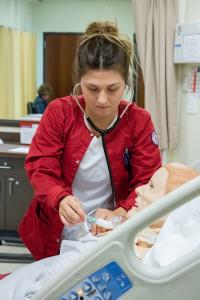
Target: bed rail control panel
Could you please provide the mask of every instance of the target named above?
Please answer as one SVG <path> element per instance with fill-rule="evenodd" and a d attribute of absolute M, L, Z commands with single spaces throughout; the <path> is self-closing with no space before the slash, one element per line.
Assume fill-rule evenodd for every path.
<path fill-rule="evenodd" d="M 58 299 L 61 300 L 116 300 L 121 298 L 123 294 L 127 292 L 131 288 L 134 286 L 128 277 L 119 265 L 114 260 L 100 269 L 90 275 L 81 282 L 75 286 L 63 296 Z"/>

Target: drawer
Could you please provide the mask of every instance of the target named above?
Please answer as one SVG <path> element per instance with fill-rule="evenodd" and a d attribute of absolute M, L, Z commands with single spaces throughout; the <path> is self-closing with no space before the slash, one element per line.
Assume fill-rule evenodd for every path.
<path fill-rule="evenodd" d="M 25 159 L 23 158 L 12 158 L 0 157 L 0 175 L 19 175 L 17 176 L 25 175 L 25 171 L 24 166 Z"/>

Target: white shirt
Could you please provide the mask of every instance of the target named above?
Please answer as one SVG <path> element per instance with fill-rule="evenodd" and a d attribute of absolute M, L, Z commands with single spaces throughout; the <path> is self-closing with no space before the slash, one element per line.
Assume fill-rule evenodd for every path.
<path fill-rule="evenodd" d="M 73 195 L 79 199 L 86 214 L 99 208 L 113 209 L 114 206 L 112 198 L 112 191 L 109 172 L 103 148 L 102 142 L 102 138 L 94 136 L 80 163 L 72 185 L 72 191 Z M 77 231 L 74 227 L 68 226 L 64 226 L 62 236 L 62 240 L 67 238 L 73 239 L 72 234 L 72 228 L 76 233 L 80 228 L 80 224 L 77 224 Z M 90 129 L 85 117 L 84 116 L 85 125 Z M 116 117 L 112 122 L 109 127 L 113 125 L 116 119 Z M 73 238 L 76 239 L 76 237 Z"/>
<path fill-rule="evenodd" d="M 112 196 L 112 191 L 110 182 L 110 178 L 108 169 L 103 148 L 102 141 L 101 137 L 98 138 L 94 136 L 80 164 L 76 174 L 73 182 L 72 189 L 73 195 L 77 197 L 81 202 L 83 206 L 84 212 L 88 213 L 98 208 L 112 208 L 113 205 L 109 202 Z"/>

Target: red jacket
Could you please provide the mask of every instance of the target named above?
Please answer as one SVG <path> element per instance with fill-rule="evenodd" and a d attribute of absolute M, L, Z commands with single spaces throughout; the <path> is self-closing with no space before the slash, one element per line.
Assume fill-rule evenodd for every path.
<path fill-rule="evenodd" d="M 37 259 L 58 254 L 60 246 L 60 239 L 63 228 L 58 212 L 59 203 L 62 198 L 68 195 L 72 194 L 72 183 L 79 165 L 93 137 L 93 135 L 85 125 L 82 112 L 72 97 L 69 96 L 52 101 L 48 106 L 40 122 L 40 124 L 34 137 L 25 163 L 27 174 L 35 192 L 35 196 L 30 205 L 27 212 L 21 222 L 19 229 L 19 233 L 22 239 L 33 255 Z M 105 136 L 106 146 L 109 158 L 115 192 L 116 203 L 117 207 L 122 207 L 128 210 L 135 204 L 135 188 L 140 185 L 147 183 L 153 174 L 161 165 L 160 153 L 155 136 L 154 128 L 149 113 L 133 104 L 131 104 L 115 129 L 114 129 Z M 123 100 L 119 106 L 119 116 L 124 109 L 126 104 Z M 80 101 L 84 107 L 84 99 L 80 97 Z"/>

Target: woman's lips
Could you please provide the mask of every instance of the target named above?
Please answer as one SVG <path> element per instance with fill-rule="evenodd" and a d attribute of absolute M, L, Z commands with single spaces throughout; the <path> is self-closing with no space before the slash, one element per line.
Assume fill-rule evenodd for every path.
<path fill-rule="evenodd" d="M 106 109 L 110 107 L 107 106 L 95 106 L 100 109 Z"/>

